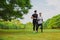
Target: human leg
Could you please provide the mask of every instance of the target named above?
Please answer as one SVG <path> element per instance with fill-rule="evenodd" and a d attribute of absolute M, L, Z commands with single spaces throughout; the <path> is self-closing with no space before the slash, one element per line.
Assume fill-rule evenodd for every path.
<path fill-rule="evenodd" d="M 36 25 L 36 32 L 38 32 L 38 27 L 39 27 L 37 22 Z"/>
<path fill-rule="evenodd" d="M 33 23 L 33 31 L 35 31 L 35 23 Z"/>
<path fill-rule="evenodd" d="M 41 28 L 41 32 L 43 32 L 43 26 L 44 25 L 40 24 Z"/>

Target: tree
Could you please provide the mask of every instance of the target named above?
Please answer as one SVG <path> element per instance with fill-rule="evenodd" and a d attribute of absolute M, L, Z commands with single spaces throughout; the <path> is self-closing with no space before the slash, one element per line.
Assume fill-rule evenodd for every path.
<path fill-rule="evenodd" d="M 60 28 L 60 14 L 59 14 L 55 16 L 54 16 L 46 21 L 45 23 L 44 21 L 44 27 L 49 28 L 55 29 L 53 28 L 57 29 L 55 28 Z"/>
<path fill-rule="evenodd" d="M 29 9 L 31 9 L 32 5 L 30 4 L 30 0 L 0 0 L 0 18 L 5 20 L 5 21 L 9 20 L 10 21 L 14 18 L 22 18 L 23 14 L 27 14 Z"/>

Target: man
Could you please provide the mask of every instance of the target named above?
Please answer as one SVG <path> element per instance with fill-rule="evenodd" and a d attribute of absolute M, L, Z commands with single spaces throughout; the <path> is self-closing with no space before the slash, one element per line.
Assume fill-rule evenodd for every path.
<path fill-rule="evenodd" d="M 37 10 L 35 10 L 34 13 L 31 18 L 33 19 L 33 31 L 36 32 L 34 31 L 38 32 L 38 23 L 37 19 L 38 17 Z"/>
<path fill-rule="evenodd" d="M 41 32 L 43 32 L 43 22 L 42 13 L 39 13 L 38 22 L 38 27 L 41 26 Z"/>

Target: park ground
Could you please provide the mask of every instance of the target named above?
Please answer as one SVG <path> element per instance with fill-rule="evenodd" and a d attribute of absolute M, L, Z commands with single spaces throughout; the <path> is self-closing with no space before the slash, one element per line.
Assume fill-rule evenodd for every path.
<path fill-rule="evenodd" d="M 33 31 L 28 29 L 29 30 L 24 29 L 16 30 L 11 29 L 13 30 L 4 30 L 0 29 L 0 40 L 60 40 L 60 29 L 44 29 L 44 32 L 42 34 L 40 31 L 37 33 L 33 33 Z M 39 30 L 40 30 L 40 29 L 39 28 Z"/>

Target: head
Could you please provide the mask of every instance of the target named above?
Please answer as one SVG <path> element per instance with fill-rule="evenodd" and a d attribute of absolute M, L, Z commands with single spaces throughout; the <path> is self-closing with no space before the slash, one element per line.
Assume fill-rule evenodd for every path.
<path fill-rule="evenodd" d="M 42 16 L 42 13 L 39 13 L 39 16 Z"/>
<path fill-rule="evenodd" d="M 35 10 L 34 12 L 36 15 L 37 11 L 37 10 Z"/>

